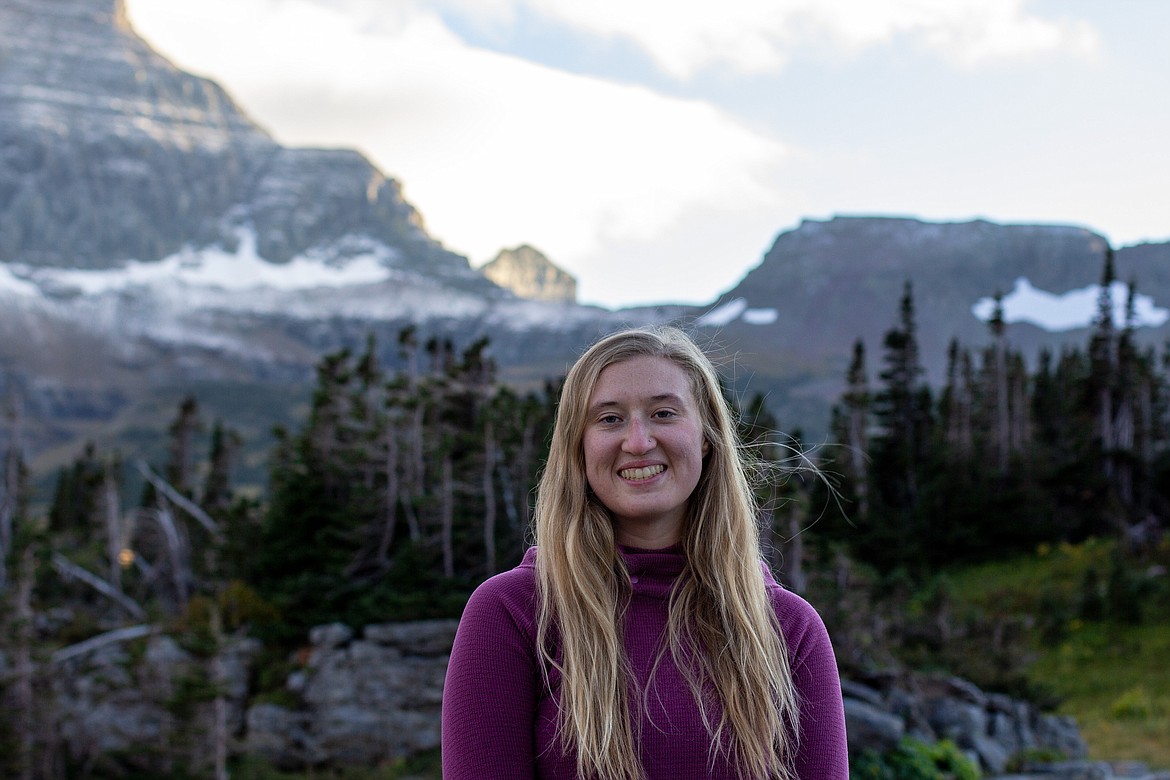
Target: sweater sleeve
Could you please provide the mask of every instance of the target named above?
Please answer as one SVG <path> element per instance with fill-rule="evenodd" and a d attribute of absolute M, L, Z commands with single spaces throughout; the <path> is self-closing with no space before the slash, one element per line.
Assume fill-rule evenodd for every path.
<path fill-rule="evenodd" d="M 464 611 L 456 633 L 445 680 L 441 721 L 441 748 L 444 780 L 523 780 L 534 777 L 534 725 L 540 688 L 531 625 L 531 592 L 515 570 L 484 582 L 473 594 Z"/>
<path fill-rule="evenodd" d="M 800 700 L 800 737 L 796 763 L 797 776 L 802 780 L 846 780 L 849 776 L 847 740 L 840 679 L 830 638 L 822 620 L 813 607 L 796 595 L 786 591 L 775 595 L 778 611 L 789 647 L 794 683 Z"/>

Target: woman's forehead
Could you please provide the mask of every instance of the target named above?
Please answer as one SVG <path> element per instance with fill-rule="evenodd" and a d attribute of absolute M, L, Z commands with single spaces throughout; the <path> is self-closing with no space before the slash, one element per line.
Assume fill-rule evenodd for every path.
<path fill-rule="evenodd" d="M 600 371 L 586 402 L 589 407 L 608 402 L 640 400 L 662 400 L 677 396 L 680 401 L 694 402 L 696 396 L 691 375 L 685 368 L 669 358 L 656 356 L 638 356 L 609 364 Z"/>

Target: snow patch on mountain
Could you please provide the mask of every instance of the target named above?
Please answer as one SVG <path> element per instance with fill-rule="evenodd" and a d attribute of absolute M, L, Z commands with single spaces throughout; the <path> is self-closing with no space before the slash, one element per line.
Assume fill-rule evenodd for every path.
<path fill-rule="evenodd" d="M 323 288 L 337 288 L 375 283 L 389 279 L 394 271 L 388 266 L 397 255 L 395 251 L 378 242 L 368 242 L 364 252 L 348 257 L 342 262 L 330 259 L 324 252 L 309 252 L 283 264 L 271 263 L 257 254 L 255 233 L 249 229 L 237 230 L 238 245 L 233 252 L 220 247 L 186 248 L 161 260 L 152 262 L 131 261 L 119 268 L 95 270 L 44 268 L 17 270 L 27 281 L 18 291 L 28 294 L 37 294 L 42 290 L 64 291 L 92 295 L 135 288 L 177 286 L 189 288 L 206 288 L 235 292 L 263 289 L 286 292 Z"/>
<path fill-rule="evenodd" d="M 773 308 L 750 308 L 745 298 L 737 298 L 711 310 L 697 318 L 696 325 L 703 327 L 723 327 L 739 319 L 750 325 L 765 325 L 774 323 L 779 317 L 778 311 Z"/>
<path fill-rule="evenodd" d="M 10 268 L 0 263 L 0 293 L 6 293 L 23 297 L 32 297 L 40 294 L 39 288 L 30 282 L 15 275 Z"/>
<path fill-rule="evenodd" d="M 1101 292 L 1101 285 L 1092 285 L 1058 294 L 1038 289 L 1026 278 L 1017 278 L 1012 292 L 1002 298 L 1003 315 L 1005 322 L 1028 322 L 1050 332 L 1057 332 L 1089 327 L 1096 316 Z M 1165 324 L 1170 317 L 1170 310 L 1156 306 L 1152 298 L 1138 293 L 1134 303 L 1135 325 L 1139 327 L 1157 327 Z M 1110 287 L 1113 323 L 1118 327 L 1126 325 L 1126 309 L 1130 286 L 1116 280 Z M 994 298 L 986 297 L 973 304 L 972 313 L 981 320 L 988 321 L 994 313 L 995 303 Z"/>
<path fill-rule="evenodd" d="M 764 325 L 771 324 L 777 321 L 780 312 L 773 308 L 755 308 L 745 310 L 741 317 L 744 322 L 753 325 Z"/>
<path fill-rule="evenodd" d="M 711 310 L 697 318 L 696 322 L 698 326 L 721 327 L 735 321 L 747 308 L 747 301 L 743 298 L 737 298 Z"/>

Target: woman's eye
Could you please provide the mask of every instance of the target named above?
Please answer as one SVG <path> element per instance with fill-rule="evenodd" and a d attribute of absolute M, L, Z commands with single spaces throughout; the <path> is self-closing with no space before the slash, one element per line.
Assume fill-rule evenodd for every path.
<path fill-rule="evenodd" d="M 658 411 L 653 415 L 657 418 L 665 419 L 666 418 L 673 417 L 675 414 L 673 410 L 664 409 Z"/>
<path fill-rule="evenodd" d="M 620 421 L 619 417 L 615 415 L 607 415 L 599 419 L 602 424 L 611 425 L 616 423 Z"/>

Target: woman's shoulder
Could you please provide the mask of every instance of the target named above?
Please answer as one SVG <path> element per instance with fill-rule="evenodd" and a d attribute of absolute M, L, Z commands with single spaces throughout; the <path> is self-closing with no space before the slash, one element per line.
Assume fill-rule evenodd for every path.
<path fill-rule="evenodd" d="M 819 637 L 825 633 L 824 623 L 819 613 L 812 604 L 799 594 L 784 587 L 777 582 L 766 565 L 762 565 L 767 591 L 775 613 L 786 636 L 791 639 L 809 634 Z"/>
<path fill-rule="evenodd" d="M 463 612 L 463 620 L 494 620 L 508 618 L 520 625 L 529 626 L 535 618 L 536 590 L 535 561 L 536 547 L 528 549 L 521 562 L 513 568 L 497 574 L 482 582 L 473 592 Z"/>

